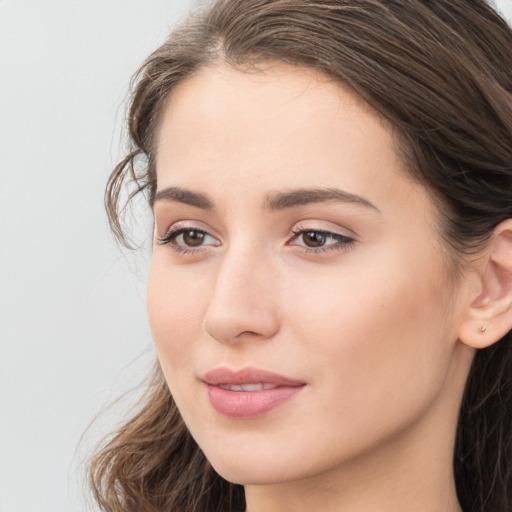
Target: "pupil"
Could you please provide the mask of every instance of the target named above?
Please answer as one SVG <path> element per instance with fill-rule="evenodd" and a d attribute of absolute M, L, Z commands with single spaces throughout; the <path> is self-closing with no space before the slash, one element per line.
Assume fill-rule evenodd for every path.
<path fill-rule="evenodd" d="M 204 233 L 194 230 L 190 230 L 192 231 L 185 232 L 183 235 L 183 239 L 186 244 L 186 245 L 193 246 L 197 246 L 201 245 L 204 239 Z"/>
<path fill-rule="evenodd" d="M 317 247 L 321 246 L 325 244 L 326 239 L 325 235 L 322 234 L 317 232 L 308 232 L 304 233 L 303 238 L 305 244 L 310 247 Z"/>

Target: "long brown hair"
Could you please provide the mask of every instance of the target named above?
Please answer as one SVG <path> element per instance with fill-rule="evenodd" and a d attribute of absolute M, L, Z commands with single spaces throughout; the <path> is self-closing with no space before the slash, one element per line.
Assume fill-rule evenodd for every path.
<path fill-rule="evenodd" d="M 154 140 L 162 110 L 174 87 L 204 67 L 223 61 L 241 70 L 271 60 L 317 69 L 354 89 L 367 102 L 390 121 L 396 130 L 408 172 L 432 192 L 441 213 L 443 235 L 456 270 L 459 255 L 477 249 L 501 221 L 512 217 L 512 32 L 504 20 L 482 0 L 218 0 L 209 8 L 191 16 L 188 21 L 172 32 L 168 40 L 147 59 L 134 78 L 129 117 L 130 151 L 111 173 L 106 192 L 106 203 L 112 230 L 120 240 L 126 242 L 121 221 L 123 191 L 131 184 L 129 197 L 144 192 L 152 205 L 156 187 Z M 149 511 L 198 512 L 242 511 L 245 506 L 243 487 L 227 482 L 216 474 L 185 427 L 158 366 L 136 415 L 109 438 L 91 462 L 89 476 L 95 497 L 105 512 Z M 454 468 L 459 499 L 465 512 L 512 512 L 512 333 L 488 348 L 478 351 L 471 370 L 461 408 L 454 458 Z"/>

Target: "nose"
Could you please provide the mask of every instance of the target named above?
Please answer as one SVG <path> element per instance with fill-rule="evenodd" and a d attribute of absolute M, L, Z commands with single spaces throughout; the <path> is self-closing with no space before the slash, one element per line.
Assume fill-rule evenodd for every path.
<path fill-rule="evenodd" d="M 251 254 L 236 252 L 225 255 L 218 269 L 212 296 L 203 321 L 203 329 L 206 334 L 219 342 L 227 344 L 240 343 L 245 340 L 264 340 L 273 337 L 279 330 L 278 295 L 278 280 L 275 272 L 271 271 L 271 265 L 269 261 Z"/>

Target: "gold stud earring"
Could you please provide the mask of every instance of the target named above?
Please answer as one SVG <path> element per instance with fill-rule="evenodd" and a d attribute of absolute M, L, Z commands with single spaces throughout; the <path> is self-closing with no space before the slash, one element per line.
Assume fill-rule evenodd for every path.
<path fill-rule="evenodd" d="M 481 326 L 479 330 L 479 334 L 483 334 L 482 335 L 486 332 L 487 328 L 487 325 L 482 325 L 484 326 Z"/>

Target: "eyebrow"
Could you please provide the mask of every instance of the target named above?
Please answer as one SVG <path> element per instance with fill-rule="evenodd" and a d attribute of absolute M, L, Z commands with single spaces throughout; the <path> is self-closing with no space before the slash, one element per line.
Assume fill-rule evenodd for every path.
<path fill-rule="evenodd" d="M 212 202 L 206 195 L 178 187 L 170 187 L 159 191 L 157 191 L 154 198 L 154 202 L 159 201 L 172 201 L 187 204 L 205 210 L 212 210 L 214 207 Z"/>
<path fill-rule="evenodd" d="M 299 189 L 286 192 L 278 192 L 269 194 L 265 199 L 263 205 L 264 209 L 268 211 L 276 211 L 311 204 L 318 203 L 339 202 L 360 205 L 377 211 L 381 211 L 368 200 L 360 196 L 335 188 L 314 188 L 312 189 Z M 178 187 L 170 187 L 159 191 L 155 195 L 154 202 L 161 201 L 170 201 L 182 203 L 206 210 L 214 210 L 214 204 L 206 195 Z"/>
<path fill-rule="evenodd" d="M 339 202 L 360 205 L 377 211 L 381 211 L 368 200 L 360 196 L 335 188 L 321 188 L 317 189 L 300 189 L 287 192 L 275 193 L 268 196 L 264 203 L 264 209 L 271 211 L 279 210 L 316 203 Z"/>

